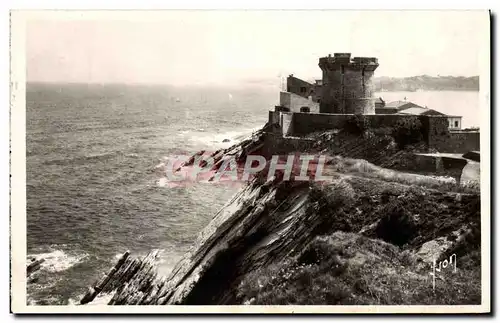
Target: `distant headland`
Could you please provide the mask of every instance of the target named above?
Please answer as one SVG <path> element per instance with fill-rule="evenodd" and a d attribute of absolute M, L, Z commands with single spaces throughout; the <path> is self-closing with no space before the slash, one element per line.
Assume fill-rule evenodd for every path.
<path fill-rule="evenodd" d="M 399 77 L 395 77 L 381 76 L 373 78 L 374 90 L 378 92 L 420 91 L 479 91 L 479 76 L 472 76 L 468 77 L 462 76 L 439 76 L 419 75 L 421 76 Z M 217 83 L 197 84 L 190 85 L 190 86 L 239 87 L 257 87 L 270 89 L 283 84 L 278 83 L 276 77 L 271 78 L 251 78 L 241 79 L 237 81 L 225 83 L 222 85 Z M 66 85 L 70 84 L 75 85 L 89 85 L 85 82 L 80 83 L 76 82 L 47 82 L 30 80 L 26 83 L 31 86 L 42 86 L 48 84 Z M 89 83 L 96 85 L 119 85 L 123 83 L 108 83 Z M 311 83 L 315 82 L 314 77 L 307 80 Z M 286 77 L 281 77 L 281 83 L 285 82 Z M 137 83 L 133 85 L 153 85 L 151 84 L 145 84 Z"/>
<path fill-rule="evenodd" d="M 420 76 L 415 76 L 399 78 L 391 77 L 375 77 L 374 80 L 375 91 L 379 92 L 388 91 L 469 91 L 479 91 L 479 76 L 463 77 L 465 76 L 436 76 L 422 75 Z"/>
<path fill-rule="evenodd" d="M 479 76 L 440 76 L 418 75 L 420 76 L 398 77 L 381 76 L 373 78 L 374 90 L 377 92 L 389 92 L 412 91 L 479 91 Z M 276 86 L 276 78 L 241 79 L 240 83 L 247 86 L 258 86 L 269 87 Z M 306 80 L 311 83 L 314 83 L 316 79 L 312 77 Z M 282 76 L 281 84 L 286 82 L 286 76 Z"/>

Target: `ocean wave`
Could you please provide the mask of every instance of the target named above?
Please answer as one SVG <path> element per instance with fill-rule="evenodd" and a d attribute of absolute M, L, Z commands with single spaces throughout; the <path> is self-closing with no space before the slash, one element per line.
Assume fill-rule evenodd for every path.
<path fill-rule="evenodd" d="M 54 296 L 51 296 L 45 297 L 42 299 L 36 299 L 29 295 L 27 295 L 27 304 L 28 306 L 51 305 L 60 305 L 61 303 L 58 297 Z"/>
<path fill-rule="evenodd" d="M 239 141 L 243 140 L 250 136 L 254 132 L 260 129 L 262 127 L 258 126 L 259 127 L 248 128 L 237 130 L 229 131 L 221 133 L 216 132 L 210 133 L 196 131 L 183 134 L 189 136 L 188 140 L 194 143 L 203 147 L 208 147 L 227 148 Z"/>
<path fill-rule="evenodd" d="M 157 271 L 160 276 L 168 277 L 171 273 L 175 266 L 183 257 L 188 250 L 187 248 L 180 248 L 177 246 L 172 246 L 171 248 L 165 249 L 160 249 L 159 257 L 157 260 Z"/>
<path fill-rule="evenodd" d="M 168 179 L 165 177 L 161 177 L 163 178 L 158 179 L 156 183 L 157 185 L 157 186 L 161 187 L 165 187 L 168 183 Z"/>
<path fill-rule="evenodd" d="M 44 253 L 34 254 L 28 255 L 28 259 L 38 259 L 43 258 L 45 261 L 41 265 L 40 270 L 44 270 L 52 273 L 64 271 L 85 260 L 89 255 L 85 253 L 80 254 L 76 255 L 72 255 L 68 254 L 61 250 L 54 250 L 49 252 Z"/>

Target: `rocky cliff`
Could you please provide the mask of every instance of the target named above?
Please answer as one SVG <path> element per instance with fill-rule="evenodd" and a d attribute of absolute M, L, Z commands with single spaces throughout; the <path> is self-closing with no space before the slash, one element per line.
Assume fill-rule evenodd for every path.
<path fill-rule="evenodd" d="M 93 286 L 81 300 L 81 304 L 88 304 L 100 293 L 113 293 L 110 304 L 392 304 L 480 304 L 480 191 L 475 187 L 462 187 L 453 178 L 407 173 L 378 166 L 365 160 L 336 155 L 327 146 L 319 144 L 312 150 L 329 154 L 324 171 L 332 179 L 326 182 L 304 181 L 283 181 L 279 175 L 269 179 L 265 176 L 257 176 L 237 193 L 213 218 L 210 223 L 199 235 L 192 248 L 175 267 L 168 277 L 160 277 L 155 270 L 159 251 L 153 251 L 144 258 L 133 258 L 127 251 L 113 268 Z M 215 154 L 217 162 L 234 155 L 242 158 L 247 154 L 261 150 L 263 142 L 261 131 L 252 139 Z M 434 276 L 428 275 L 434 263 L 446 260 L 453 255 L 458 269 L 455 273 L 443 271 Z M 181 167 L 191 167 L 191 160 Z"/>

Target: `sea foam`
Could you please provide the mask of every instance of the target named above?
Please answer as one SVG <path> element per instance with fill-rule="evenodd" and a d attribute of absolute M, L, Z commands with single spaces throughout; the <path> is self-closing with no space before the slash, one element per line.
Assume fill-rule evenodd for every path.
<path fill-rule="evenodd" d="M 85 253 L 77 255 L 70 255 L 61 250 L 55 250 L 45 253 L 28 255 L 28 259 L 36 258 L 37 259 L 42 258 L 46 260 L 41 264 L 41 269 L 50 272 L 59 272 L 64 271 L 81 262 L 87 258 L 89 255 Z"/>

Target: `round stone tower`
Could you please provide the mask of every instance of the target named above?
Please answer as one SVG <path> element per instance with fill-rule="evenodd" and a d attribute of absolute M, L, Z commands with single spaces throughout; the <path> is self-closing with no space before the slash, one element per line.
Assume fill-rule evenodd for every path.
<path fill-rule="evenodd" d="M 377 58 L 369 57 L 357 57 L 351 58 L 351 53 L 335 53 L 334 56 L 323 57 L 319 59 L 319 66 L 323 72 L 323 79 L 322 94 L 320 104 L 320 113 L 353 114 L 375 114 L 375 104 L 373 78 L 375 69 L 379 66 Z"/>

